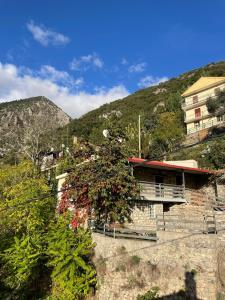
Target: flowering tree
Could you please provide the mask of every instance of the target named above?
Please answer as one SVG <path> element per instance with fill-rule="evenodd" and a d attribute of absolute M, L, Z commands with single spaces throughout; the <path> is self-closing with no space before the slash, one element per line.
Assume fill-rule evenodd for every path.
<path fill-rule="evenodd" d="M 65 183 L 63 196 L 59 205 L 59 211 L 65 214 L 68 210 L 72 210 L 72 226 L 75 228 L 84 223 L 90 214 L 91 210 L 94 211 L 95 219 L 100 222 L 113 222 L 117 221 L 121 223 L 126 220 L 130 221 L 130 216 L 132 205 L 132 200 L 137 196 L 138 188 L 136 181 L 131 173 L 131 169 L 128 163 L 129 152 L 126 145 L 127 140 L 126 136 L 121 128 L 116 128 L 111 125 L 104 132 L 106 136 L 104 142 L 97 151 L 90 152 L 90 145 L 83 146 L 74 154 L 79 153 L 79 156 L 76 156 L 78 160 L 74 166 Z"/>

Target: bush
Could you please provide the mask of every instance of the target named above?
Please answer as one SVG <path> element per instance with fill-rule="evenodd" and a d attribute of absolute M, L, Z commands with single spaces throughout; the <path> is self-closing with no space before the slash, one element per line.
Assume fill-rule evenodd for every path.
<path fill-rule="evenodd" d="M 106 263 L 106 259 L 104 258 L 100 255 L 96 261 L 95 263 L 97 270 L 98 274 L 101 275 L 105 275 L 106 273 L 106 268 L 107 270 Z"/>
<path fill-rule="evenodd" d="M 125 246 L 120 246 L 122 247 L 118 247 L 116 252 L 117 252 L 118 255 L 123 255 L 127 254 L 127 251 Z"/>
<path fill-rule="evenodd" d="M 159 288 L 157 287 L 153 287 L 152 289 L 147 292 L 147 293 L 143 295 L 139 295 L 137 296 L 137 300 L 150 300 L 157 299 Z"/>
<path fill-rule="evenodd" d="M 126 288 L 130 289 L 128 288 L 133 288 L 137 287 L 142 288 L 146 285 L 145 284 L 143 280 L 144 279 L 139 279 L 134 275 L 130 275 L 127 280 L 128 283 L 126 287 Z"/>
<path fill-rule="evenodd" d="M 134 255 L 130 257 L 130 264 L 133 266 L 138 265 L 140 262 L 141 258 L 139 256 L 135 255 Z"/>
<path fill-rule="evenodd" d="M 126 266 L 122 264 L 120 264 L 116 267 L 115 271 L 117 272 L 121 272 L 119 271 L 125 272 L 126 270 Z"/>

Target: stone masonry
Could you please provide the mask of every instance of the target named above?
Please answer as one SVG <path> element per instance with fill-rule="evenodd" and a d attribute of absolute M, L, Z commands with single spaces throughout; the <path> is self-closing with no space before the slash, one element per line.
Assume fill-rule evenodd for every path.
<path fill-rule="evenodd" d="M 138 294 L 143 294 L 155 286 L 159 287 L 159 296 L 175 295 L 182 291 L 186 291 L 191 299 L 215 300 L 218 295 L 224 293 L 225 281 L 225 264 L 220 262 L 225 260 L 225 235 L 222 230 L 219 234 L 206 235 L 197 233 L 192 233 L 158 232 L 158 241 L 154 242 L 124 239 L 114 239 L 100 234 L 94 233 L 93 238 L 97 245 L 95 251 L 95 256 L 94 260 L 97 267 L 99 282 L 95 300 L 136 300 Z M 192 274 L 194 286 L 191 290 L 187 291 L 187 274 Z M 170 299 L 184 299 L 175 296 Z"/>

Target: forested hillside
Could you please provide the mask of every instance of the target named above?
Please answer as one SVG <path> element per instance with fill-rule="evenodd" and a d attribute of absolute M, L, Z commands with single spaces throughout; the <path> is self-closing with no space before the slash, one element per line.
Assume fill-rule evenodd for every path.
<path fill-rule="evenodd" d="M 169 153 L 180 147 L 185 137 L 185 125 L 183 121 L 183 112 L 181 108 L 182 99 L 181 95 L 185 90 L 202 76 L 225 76 L 225 61 L 215 63 L 211 63 L 198 69 L 192 70 L 158 85 L 140 90 L 123 99 L 106 104 L 97 109 L 90 112 L 78 119 L 74 119 L 69 125 L 69 131 L 70 135 L 81 136 L 97 144 L 101 142 L 103 138 L 102 131 L 105 127 L 107 122 L 111 115 L 116 115 L 120 121 L 121 125 L 127 133 L 130 139 L 130 143 L 134 149 L 138 149 L 138 137 L 137 139 L 138 130 L 137 126 L 138 122 L 138 115 L 141 114 L 142 140 L 143 156 L 152 159 L 162 159 L 165 153 Z M 176 155 L 182 158 L 182 152 L 177 152 Z M 194 151 L 187 151 L 186 156 Z M 195 159 L 195 154 L 190 157 Z M 200 153 L 197 158 L 201 157 Z"/>
<path fill-rule="evenodd" d="M 117 119 L 115 124 L 121 126 L 127 135 L 129 147 L 133 155 L 137 155 L 138 145 L 138 115 L 141 114 L 141 126 L 142 156 L 149 159 L 155 159 L 159 160 L 164 158 L 177 159 L 191 158 L 199 160 L 202 166 L 222 167 L 220 163 L 210 164 L 206 149 L 207 144 L 187 150 L 179 150 L 185 138 L 185 125 L 183 119 L 183 112 L 181 108 L 182 99 L 181 95 L 185 89 L 191 85 L 202 76 L 225 76 L 225 62 L 223 62 L 211 63 L 199 69 L 192 70 L 158 85 L 137 91 L 125 98 L 104 105 L 95 110 L 91 111 L 80 118 L 70 121 L 69 117 L 51 101 L 44 97 L 37 97 L 16 101 L 9 102 L 0 104 L 0 131 L 1 137 L 0 154 L 3 158 L 3 162 L 15 163 L 19 152 L 27 158 L 33 159 L 40 152 L 45 152 L 52 147 L 57 150 L 62 144 L 69 145 L 73 136 L 81 137 L 98 146 L 103 140 L 102 130 L 107 128 L 108 124 L 111 119 L 116 117 Z M 224 144 L 223 137 L 216 141 L 220 146 Z"/>

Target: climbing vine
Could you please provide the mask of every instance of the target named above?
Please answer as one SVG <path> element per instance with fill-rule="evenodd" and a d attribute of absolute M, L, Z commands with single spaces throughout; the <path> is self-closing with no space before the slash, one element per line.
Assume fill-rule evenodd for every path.
<path fill-rule="evenodd" d="M 109 126 L 106 132 L 107 136 L 105 138 L 104 143 L 99 146 L 95 151 L 90 151 L 90 147 L 88 144 L 80 145 L 74 153 L 76 159 L 76 163 L 70 172 L 64 186 L 63 196 L 59 205 L 60 213 L 71 212 L 72 227 L 76 228 L 85 223 L 90 216 L 94 214 L 95 220 L 99 222 L 118 222 L 122 223 L 126 220 L 131 220 L 130 216 L 132 205 L 132 199 L 137 198 L 138 188 L 137 183 L 131 173 L 131 168 L 128 163 L 129 152 L 126 143 L 127 139 L 122 129 Z"/>

